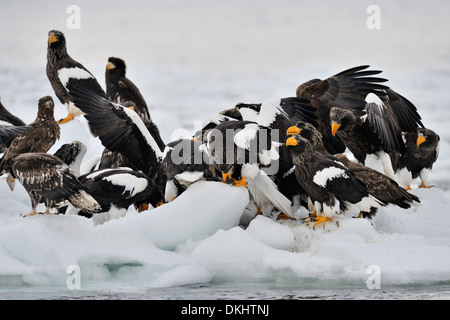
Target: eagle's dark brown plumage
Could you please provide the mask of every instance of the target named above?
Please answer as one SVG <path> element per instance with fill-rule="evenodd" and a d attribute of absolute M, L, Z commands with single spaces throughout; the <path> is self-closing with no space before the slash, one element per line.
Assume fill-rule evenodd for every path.
<path fill-rule="evenodd" d="M 392 204 L 400 207 L 404 209 L 407 209 L 414 205 L 421 203 L 418 197 L 408 192 L 397 183 L 397 182 L 376 170 L 370 168 L 361 164 L 351 161 L 343 154 L 338 155 L 335 155 L 337 159 L 343 163 L 357 178 L 363 181 L 369 191 L 377 198 L 388 204 Z M 361 212 L 363 217 L 371 218 L 376 214 L 377 208 L 372 208 L 372 210 L 368 212 Z"/>
<path fill-rule="evenodd" d="M 47 152 L 60 137 L 60 128 L 54 118 L 54 103 L 51 96 L 45 96 L 38 100 L 38 110 L 37 115 L 34 121 L 27 126 L 32 128 L 18 134 L 9 144 L 5 150 L 4 156 L 1 162 L 2 171 L 8 166 L 8 162 L 15 157 L 21 154 L 26 153 Z"/>
<path fill-rule="evenodd" d="M 3 149 L 7 147 L 10 143 L 18 134 L 28 130 L 32 127 L 28 126 L 15 126 L 11 125 L 7 124 L 9 125 L 0 125 L 0 152 L 3 152 Z"/>
<path fill-rule="evenodd" d="M 86 188 L 79 182 L 72 171 L 67 164 L 57 157 L 50 154 L 37 152 L 39 153 L 26 153 L 18 155 L 10 160 L 8 163 L 7 171 L 13 178 L 18 179 L 28 193 L 32 203 L 32 211 L 26 215 L 33 215 L 37 214 L 36 208 L 42 198 L 45 202 L 47 208 L 46 213 L 50 213 L 50 209 L 56 203 L 67 200 L 74 206 L 83 211 L 88 211 L 99 210 L 100 207 L 96 200 L 88 193 Z"/>

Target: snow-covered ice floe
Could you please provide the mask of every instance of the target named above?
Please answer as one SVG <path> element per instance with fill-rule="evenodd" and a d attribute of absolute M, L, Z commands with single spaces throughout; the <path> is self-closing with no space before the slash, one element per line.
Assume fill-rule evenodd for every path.
<path fill-rule="evenodd" d="M 258 215 L 245 229 L 239 226 L 239 220 L 248 203 L 248 191 L 242 187 L 233 187 L 222 183 L 201 181 L 194 184 L 174 201 L 151 210 L 139 213 L 130 208 L 126 216 L 99 224 L 81 216 L 61 215 L 41 215 L 23 218 L 20 214 L 29 210 L 28 205 L 16 199 L 1 199 L 5 210 L 0 216 L 0 283 L 4 285 L 26 285 L 66 287 L 67 268 L 74 265 L 79 266 L 83 288 L 99 288 L 110 282 L 146 288 L 183 285 L 216 281 L 270 281 L 296 283 L 300 286 L 309 279 L 350 282 L 365 286 L 370 265 L 379 267 L 382 285 L 433 283 L 450 280 L 450 213 L 441 209 L 450 205 L 443 191 L 437 188 L 413 190 L 421 199 L 422 205 L 408 210 L 392 207 L 381 208 L 373 221 L 343 217 L 337 219 L 338 225 L 332 223 L 326 228 L 318 227 L 314 229 L 297 221 L 277 221 Z M 4 181 L 0 181 L 3 192 L 7 192 Z"/>

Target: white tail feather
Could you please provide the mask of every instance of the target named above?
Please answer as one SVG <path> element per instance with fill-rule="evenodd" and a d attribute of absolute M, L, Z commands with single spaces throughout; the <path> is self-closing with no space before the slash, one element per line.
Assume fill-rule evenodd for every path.
<path fill-rule="evenodd" d="M 185 171 L 185 172 L 178 174 L 175 176 L 177 180 L 181 180 L 186 182 L 191 183 L 195 182 L 203 178 L 203 172 L 199 171 Z"/>
<path fill-rule="evenodd" d="M 365 197 L 361 199 L 362 200 L 355 204 L 349 203 L 351 202 L 346 202 L 347 207 L 355 212 L 359 212 L 363 211 L 364 212 L 368 212 L 373 208 L 379 208 L 383 206 L 384 206 L 383 202 L 372 195 L 369 195 Z"/>
<path fill-rule="evenodd" d="M 175 184 L 172 178 L 171 180 L 167 180 L 165 188 L 165 201 L 168 202 L 172 201 L 172 200 L 178 196 L 178 189 Z"/>
<path fill-rule="evenodd" d="M 252 179 L 247 179 L 247 187 L 255 202 L 261 209 L 265 215 L 269 215 L 274 207 L 278 208 L 280 210 L 287 215 L 291 217 L 293 216 L 292 211 L 291 201 L 285 197 L 282 193 L 280 193 L 275 184 L 264 172 L 260 170 L 260 174 L 256 177 Z"/>

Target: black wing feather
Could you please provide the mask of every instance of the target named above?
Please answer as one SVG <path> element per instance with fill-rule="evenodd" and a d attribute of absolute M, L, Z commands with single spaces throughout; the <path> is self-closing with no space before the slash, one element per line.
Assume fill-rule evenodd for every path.
<path fill-rule="evenodd" d="M 369 195 L 369 193 L 364 184 L 358 179 L 345 167 L 333 161 L 326 159 L 320 159 L 317 165 L 319 169 L 318 171 L 324 168 L 328 168 L 333 167 L 338 168 L 344 171 L 346 177 L 337 177 L 333 179 L 328 181 L 325 187 L 327 191 L 331 192 L 334 195 L 340 200 L 347 201 L 353 203 L 358 203 L 363 198 Z"/>
<path fill-rule="evenodd" d="M 69 165 L 75 161 L 78 154 L 78 152 L 76 151 L 71 143 L 66 143 L 61 146 L 54 154 L 54 156 L 58 157 L 60 159 L 65 163 Z"/>
<path fill-rule="evenodd" d="M 421 120 L 421 117 L 417 111 L 417 109 L 414 104 L 404 97 L 391 89 L 387 89 L 386 91 L 388 99 L 383 99 L 383 103 L 390 105 L 400 127 L 403 132 L 415 132 L 419 126 L 425 128 Z"/>
<path fill-rule="evenodd" d="M 306 122 L 310 123 L 316 127 L 318 126 L 317 120 L 318 118 L 316 114 L 316 108 L 311 105 L 309 100 L 295 97 L 285 98 L 281 99 L 280 106 L 286 113 L 294 124 L 300 121 Z"/>
<path fill-rule="evenodd" d="M 384 147 L 384 151 L 389 152 L 396 150 L 401 152 L 401 153 L 405 152 L 405 146 L 402 137 L 402 133 L 399 127 L 395 116 L 390 108 L 386 106 L 381 107 L 374 103 L 367 103 L 366 107 L 367 117 L 367 121 L 378 136 L 380 140 Z"/>
<path fill-rule="evenodd" d="M 146 141 L 144 134 L 134 122 L 127 115 L 124 110 L 120 106 L 85 89 L 74 85 L 69 85 L 68 89 L 73 98 L 75 103 L 86 114 L 85 116 L 94 135 L 99 137 L 105 147 L 112 151 L 119 152 L 129 160 L 135 167 L 151 176 L 152 169 L 158 161 L 155 152 Z"/>

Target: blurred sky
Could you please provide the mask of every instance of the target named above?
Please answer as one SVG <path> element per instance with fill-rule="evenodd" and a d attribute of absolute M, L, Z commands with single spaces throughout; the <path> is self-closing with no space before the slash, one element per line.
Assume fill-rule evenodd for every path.
<path fill-rule="evenodd" d="M 108 57 L 114 55 L 123 57 L 129 61 L 154 65 L 201 69 L 222 72 L 228 70 L 247 72 L 316 65 L 330 65 L 345 68 L 360 64 L 374 64 L 385 69 L 450 69 L 450 41 L 448 37 L 450 30 L 450 1 L 442 0 L 420 1 L 416 0 L 376 1 L 352 0 L 328 1 L 278 0 L 153 0 L 145 1 L 129 0 L 125 1 L 97 0 L 46 0 L 34 1 L 0 0 L 0 65 L 25 65 L 45 66 L 46 58 L 47 32 L 52 29 L 58 29 L 64 32 L 68 39 L 68 49 L 71 56 L 87 65 L 104 65 Z M 378 5 L 381 11 L 381 30 L 370 30 L 365 23 L 370 15 L 366 11 L 369 5 Z M 69 30 L 66 23 L 71 14 L 66 13 L 68 5 L 78 5 L 81 11 L 80 29 Z"/>

